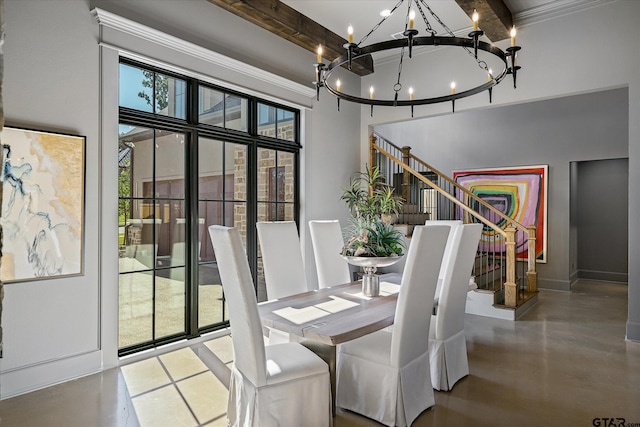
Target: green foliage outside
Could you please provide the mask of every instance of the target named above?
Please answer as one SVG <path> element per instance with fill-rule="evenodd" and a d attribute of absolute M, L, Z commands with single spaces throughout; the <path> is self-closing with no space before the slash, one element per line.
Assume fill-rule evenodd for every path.
<path fill-rule="evenodd" d="M 160 111 L 167 107 L 169 103 L 169 81 L 168 77 L 155 73 L 152 71 L 144 70 L 142 75 L 146 76 L 142 82 L 143 87 L 149 88 L 153 90 L 155 95 L 155 106 L 150 96 L 146 93 L 142 91 L 138 92 L 138 96 L 146 100 L 146 102 L 154 108 L 154 112 Z"/>
<path fill-rule="evenodd" d="M 148 93 L 141 91 L 137 95 L 146 100 L 146 102 L 154 108 L 154 112 L 160 111 L 166 108 L 169 104 L 169 78 L 160 74 L 154 73 L 153 71 L 143 70 L 144 79 L 141 83 L 143 87 L 152 89 L 154 95 L 152 100 Z M 118 227 L 124 227 L 131 214 L 131 201 L 129 198 L 131 195 L 131 158 L 132 152 L 130 151 L 128 155 L 121 159 L 120 164 L 118 178 L 118 192 L 119 196 L 118 215 Z M 125 241 L 124 231 L 119 231 L 118 239 L 119 245 L 123 245 Z M 132 150 L 133 147 L 120 143 L 120 151 L 127 150 Z M 119 135 L 121 140 L 123 135 Z"/>

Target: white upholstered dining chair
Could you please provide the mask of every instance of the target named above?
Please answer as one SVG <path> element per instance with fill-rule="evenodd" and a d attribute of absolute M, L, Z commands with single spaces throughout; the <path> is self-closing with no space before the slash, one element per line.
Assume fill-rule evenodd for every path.
<path fill-rule="evenodd" d="M 230 426 L 311 426 L 326 427 L 332 424 L 330 379 L 327 363 L 299 343 L 285 343 L 265 347 L 262 335 L 262 330 L 253 283 L 245 251 L 238 231 L 234 228 L 212 225 L 209 231 L 229 311 L 234 362 L 231 372 L 227 417 Z"/>
<path fill-rule="evenodd" d="M 437 307 L 440 296 L 443 279 L 446 273 L 451 267 L 452 254 L 458 249 L 454 247 L 454 237 L 456 228 L 463 225 L 462 220 L 427 220 L 425 223 L 426 226 L 437 225 L 445 225 L 451 228 L 445 249 L 439 273 L 434 300 L 434 307 Z"/>
<path fill-rule="evenodd" d="M 392 332 L 381 330 L 339 345 L 338 368 L 337 406 L 359 413 L 389 426 L 409 426 L 419 414 L 435 404 L 434 392 L 431 384 L 427 333 L 431 319 L 431 312 L 425 302 L 433 300 L 439 270 L 450 227 L 442 226 L 417 226 L 415 230 L 409 247 L 396 307 L 394 327 Z"/>
<path fill-rule="evenodd" d="M 308 291 L 306 276 L 296 223 L 292 221 L 276 221 L 272 222 L 257 222 L 256 226 L 261 252 L 267 296 L 269 300 L 282 298 L 291 295 Z M 269 333 L 269 344 L 283 343 L 291 341 L 291 337 L 288 333 L 270 328 Z"/>
<path fill-rule="evenodd" d="M 438 278 L 434 300 L 434 307 L 437 307 L 442 280 L 446 271 L 447 271 L 451 257 L 451 254 L 453 250 L 452 242 L 455 228 L 463 224 L 462 220 L 426 220 L 425 226 L 437 225 L 450 227 L 450 231 L 442 260 Z M 381 277 L 385 280 L 394 283 L 399 284 L 401 279 L 401 274 L 391 272 L 393 273 L 388 273 Z M 400 265 L 402 261 L 396 264 Z"/>
<path fill-rule="evenodd" d="M 290 221 L 275 221 L 273 222 L 257 222 L 256 225 L 263 265 L 267 296 L 271 300 L 307 291 L 308 288 L 296 222 Z"/>
<path fill-rule="evenodd" d="M 340 255 L 342 249 L 344 244 L 340 224 L 338 220 L 313 220 L 309 222 L 310 234 L 313 248 L 318 278 L 318 287 L 322 288 L 352 282 L 348 264 Z"/>
<path fill-rule="evenodd" d="M 482 224 L 466 224 L 456 228 L 453 241 L 454 251 L 452 255 L 451 266 L 443 278 L 437 312 L 432 318 L 429 336 L 429 347 L 431 371 L 431 380 L 434 389 L 445 391 L 450 390 L 457 381 L 469 374 L 465 334 L 464 333 L 464 319 L 469 279 L 474 262 L 482 229 Z"/>

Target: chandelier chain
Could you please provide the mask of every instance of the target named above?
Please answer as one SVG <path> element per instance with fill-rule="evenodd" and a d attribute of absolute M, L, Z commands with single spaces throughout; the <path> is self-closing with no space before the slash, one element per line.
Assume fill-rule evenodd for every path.
<path fill-rule="evenodd" d="M 394 85 L 394 91 L 396 92 L 400 91 L 402 86 L 400 81 L 401 79 L 402 68 L 405 49 L 404 45 L 401 49 L 400 58 L 398 68 L 398 77 L 396 85 Z"/>
<path fill-rule="evenodd" d="M 419 0 L 414 0 L 419 11 L 426 25 L 426 31 L 430 33 L 431 33 L 432 37 L 436 35 L 436 32 L 432 27 L 430 23 L 418 1 Z"/>
<path fill-rule="evenodd" d="M 374 32 L 380 27 L 383 22 L 387 20 L 404 1 L 405 0 L 399 0 L 399 1 L 393 8 L 388 15 L 384 16 L 382 20 L 375 25 L 360 41 L 357 45 L 358 46 L 359 46 Z"/>
<path fill-rule="evenodd" d="M 451 30 L 433 11 L 425 2 L 425 0 L 415 0 L 416 2 L 419 1 L 422 3 L 434 18 L 450 36 L 455 37 L 455 34 Z M 486 62 L 475 57 L 475 55 L 472 50 L 467 47 L 463 46 L 463 49 L 467 51 L 468 54 L 474 58 L 480 68 L 488 72 L 490 71 Z"/>
<path fill-rule="evenodd" d="M 450 29 L 433 11 L 425 1 L 426 0 L 419 0 L 429 12 L 433 17 L 443 28 L 450 36 L 455 36 L 453 32 Z"/>

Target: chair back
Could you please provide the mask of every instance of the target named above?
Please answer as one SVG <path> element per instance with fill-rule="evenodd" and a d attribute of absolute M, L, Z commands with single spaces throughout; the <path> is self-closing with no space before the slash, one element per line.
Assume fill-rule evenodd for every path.
<path fill-rule="evenodd" d="M 340 224 L 338 220 L 313 220 L 309 222 L 309 226 L 318 278 L 318 287 L 322 288 L 351 282 L 351 277 L 348 264 L 340 255 L 342 249 L 344 244 Z"/>
<path fill-rule="evenodd" d="M 408 252 L 397 302 L 391 344 L 390 361 L 393 366 L 400 367 L 428 352 L 428 341 L 425 337 L 429 330 L 431 318 L 431 305 L 433 300 L 440 267 L 450 227 L 446 226 L 417 226 L 414 230 Z"/>
<path fill-rule="evenodd" d="M 453 246 L 452 246 L 455 228 L 464 224 L 461 220 L 429 220 L 425 222 L 425 226 L 438 225 L 445 225 L 451 227 L 451 231 L 449 235 L 443 256 L 443 260 L 439 274 L 439 279 L 442 279 L 445 275 L 450 265 L 450 259 L 453 252 Z M 438 289 L 436 292 L 436 296 L 439 295 Z"/>
<path fill-rule="evenodd" d="M 236 228 L 213 225 L 208 228 L 226 300 L 229 310 L 232 343 L 234 354 L 234 363 L 237 369 L 253 384 L 258 387 L 266 384 L 266 360 L 261 321 L 259 316 L 253 282 L 245 250 L 242 243 L 241 238 Z"/>
<path fill-rule="evenodd" d="M 452 268 L 448 270 L 443 280 L 437 313 L 434 320 L 435 338 L 443 341 L 464 329 L 464 316 L 469 282 L 482 230 L 482 224 L 466 224 L 461 226 L 456 230 L 455 243 L 458 249 L 452 256 Z"/>
<path fill-rule="evenodd" d="M 267 299 L 276 299 L 299 293 L 308 291 L 305 271 L 296 223 L 292 221 L 280 221 L 276 222 L 258 222 L 256 225 L 261 251 L 267 295 Z"/>

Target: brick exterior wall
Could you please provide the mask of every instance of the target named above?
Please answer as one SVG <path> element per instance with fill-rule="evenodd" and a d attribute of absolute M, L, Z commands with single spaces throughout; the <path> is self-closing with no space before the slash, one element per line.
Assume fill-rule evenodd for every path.
<path fill-rule="evenodd" d="M 258 164 L 257 168 L 258 178 L 258 197 L 257 216 L 259 221 L 269 218 L 269 204 L 260 202 L 276 200 L 269 200 L 269 182 L 272 169 L 276 167 L 276 157 L 278 153 L 277 166 L 284 169 L 284 201 L 289 202 L 294 202 L 295 180 L 295 155 L 292 153 L 260 148 L 258 152 Z M 234 156 L 234 167 L 235 171 L 234 186 L 234 199 L 239 200 L 246 200 L 246 187 L 245 174 L 247 161 L 244 149 L 236 149 Z M 234 225 L 239 231 L 245 242 L 246 241 L 247 221 L 246 213 L 247 207 L 245 203 L 234 206 Z M 256 280 L 258 301 L 263 301 L 267 299 L 264 278 L 264 272 L 261 258 L 259 257 Z M 294 129 L 293 124 L 291 126 L 281 127 L 277 137 L 281 139 L 294 140 Z M 284 218 L 278 220 L 294 220 L 294 203 L 286 203 L 284 207 Z M 267 129 L 260 129 L 259 134 L 265 136 L 276 137 L 275 126 Z"/>
<path fill-rule="evenodd" d="M 234 200 L 246 200 L 246 151 L 244 147 L 240 146 L 236 146 L 234 150 Z M 246 203 L 234 205 L 234 226 L 238 229 L 245 242 L 246 240 L 246 229 L 247 225 L 246 216 Z"/>

